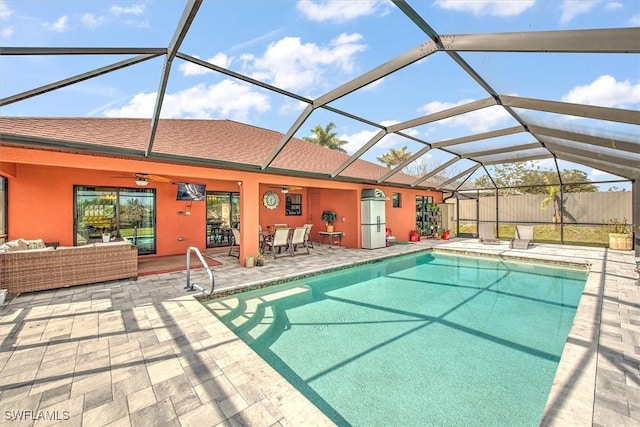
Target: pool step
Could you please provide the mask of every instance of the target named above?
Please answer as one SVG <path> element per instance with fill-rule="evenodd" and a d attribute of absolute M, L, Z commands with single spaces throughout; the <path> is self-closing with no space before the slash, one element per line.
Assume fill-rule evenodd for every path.
<path fill-rule="evenodd" d="M 276 322 L 276 313 L 273 308 L 273 302 L 280 299 L 293 297 L 310 293 L 310 289 L 306 286 L 302 285 L 269 293 L 265 292 L 250 298 L 242 298 L 243 294 L 239 294 L 240 298 L 235 296 L 208 304 L 210 308 L 216 315 L 221 320 L 238 335 L 248 342 L 257 339 L 272 327 Z"/>

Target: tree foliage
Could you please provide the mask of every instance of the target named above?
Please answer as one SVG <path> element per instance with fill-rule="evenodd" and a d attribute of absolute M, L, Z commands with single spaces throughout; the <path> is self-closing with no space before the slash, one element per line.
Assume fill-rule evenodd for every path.
<path fill-rule="evenodd" d="M 135 199 L 129 199 L 124 207 L 122 207 L 121 215 L 121 219 L 125 222 L 138 227 L 142 226 L 145 218 L 147 218 L 148 210 L 139 200 Z"/>
<path fill-rule="evenodd" d="M 518 162 L 495 166 L 493 176 L 493 180 L 498 188 L 501 195 L 524 194 L 550 194 L 550 187 L 559 185 L 558 175 L 556 171 L 548 170 L 542 170 L 539 166 L 529 162 Z M 594 192 L 598 191 L 597 186 L 591 183 L 589 178 L 586 172 L 579 170 L 560 170 L 560 176 L 564 185 L 563 192 Z M 493 184 L 487 175 L 483 175 L 474 182 L 475 188 L 493 188 Z"/>
<path fill-rule="evenodd" d="M 397 150 L 392 147 L 389 152 L 377 157 L 377 160 L 384 164 L 389 168 L 396 166 L 402 163 L 407 160 L 412 156 L 411 152 L 407 151 L 407 146 L 403 146 L 403 147 Z"/>
<path fill-rule="evenodd" d="M 441 162 L 429 156 L 424 155 L 402 169 L 406 174 L 418 177 L 420 177 L 440 167 Z M 444 180 L 456 175 L 459 173 L 459 169 L 455 166 L 451 166 L 437 173 L 434 177 Z"/>
<path fill-rule="evenodd" d="M 314 136 L 310 137 L 303 137 L 304 140 L 324 147 L 346 153 L 347 151 L 341 146 L 348 143 L 348 141 L 340 140 L 337 136 L 337 132 L 333 131 L 337 126 L 332 122 L 323 128 L 321 125 L 317 125 L 311 130 Z"/>

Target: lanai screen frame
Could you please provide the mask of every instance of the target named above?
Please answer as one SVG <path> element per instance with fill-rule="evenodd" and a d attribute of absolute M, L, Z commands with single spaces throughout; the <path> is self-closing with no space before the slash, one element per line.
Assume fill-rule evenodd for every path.
<path fill-rule="evenodd" d="M 305 103 L 306 107 L 283 136 L 280 142 L 262 162 L 260 168 L 265 173 L 283 173 L 272 167 L 273 162 L 315 109 L 324 109 L 377 128 L 378 133 L 324 179 L 361 182 L 357 177 L 347 176 L 344 171 L 386 135 L 395 134 L 422 144 L 423 148 L 372 183 L 397 187 L 407 187 L 390 178 L 435 148 L 453 155 L 450 161 L 413 181 L 408 187 L 420 189 L 434 189 L 451 193 L 460 190 L 464 182 L 479 168 L 485 168 L 493 162 L 483 159 L 497 153 L 512 153 L 503 163 L 550 158 L 554 160 L 558 174 L 557 158 L 601 170 L 628 180 L 631 184 L 633 196 L 633 221 L 636 237 L 636 254 L 640 256 L 640 213 L 638 207 L 638 196 L 640 172 L 640 143 L 636 140 L 627 140 L 619 135 L 596 135 L 537 125 L 526 120 L 519 112 L 524 109 L 638 126 L 640 122 L 640 111 L 569 103 L 499 94 L 460 54 L 467 52 L 520 52 L 544 54 L 565 53 L 640 54 L 640 27 L 602 29 L 442 35 L 437 33 L 420 14 L 405 1 L 392 0 L 393 4 L 426 35 L 427 41 L 348 82 L 333 89 L 314 99 L 308 98 L 199 59 L 180 51 L 181 45 L 204 0 L 187 0 L 173 36 L 166 47 L 133 48 L 91 47 L 0 47 L 0 55 L 135 55 L 129 59 L 0 99 L 0 106 L 5 106 L 155 58 L 164 56 L 164 63 L 159 75 L 159 86 L 151 120 L 145 157 L 153 158 L 153 145 L 173 60 L 178 58 Z M 388 126 L 384 126 L 366 118 L 332 107 L 330 103 L 435 53 L 444 53 L 485 90 L 486 98 Z M 490 107 L 501 107 L 517 122 L 517 126 L 469 135 L 445 141 L 430 141 L 407 134 L 407 129 Z M 456 150 L 456 145 L 517 133 L 527 134 L 533 141 L 520 147 L 506 147 L 463 154 Z M 453 167 L 463 159 L 473 164 L 451 179 L 430 179 L 446 168 Z M 544 153 L 524 158 L 522 153 L 534 147 L 541 148 Z M 48 146 L 47 140 L 32 140 L 23 139 L 24 144 Z M 19 136 L 0 133 L 0 140 L 20 140 Z M 306 175 L 300 171 L 291 171 L 292 175 Z M 561 141 L 579 145 L 578 149 Z M 127 154 L 124 148 L 120 154 Z"/>

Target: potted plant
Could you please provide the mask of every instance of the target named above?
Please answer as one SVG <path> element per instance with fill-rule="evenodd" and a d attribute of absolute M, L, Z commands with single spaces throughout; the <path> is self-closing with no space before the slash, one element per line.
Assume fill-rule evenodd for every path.
<path fill-rule="evenodd" d="M 632 227 L 626 224 L 628 219 L 624 218 L 622 223 L 619 222 L 617 218 L 609 221 L 609 248 L 619 250 L 632 250 Z"/>
<path fill-rule="evenodd" d="M 255 258 L 255 265 L 258 266 L 264 266 L 264 257 L 262 254 L 258 254 Z"/>
<path fill-rule="evenodd" d="M 105 242 L 105 243 L 110 241 L 111 235 L 110 230 L 109 230 L 106 228 L 102 228 L 102 241 Z"/>
<path fill-rule="evenodd" d="M 334 228 L 333 224 L 336 220 L 337 219 L 337 215 L 334 211 L 328 210 L 326 210 L 322 212 L 321 217 L 322 221 L 324 221 L 326 225 L 326 228 L 327 232 L 333 232 Z"/>

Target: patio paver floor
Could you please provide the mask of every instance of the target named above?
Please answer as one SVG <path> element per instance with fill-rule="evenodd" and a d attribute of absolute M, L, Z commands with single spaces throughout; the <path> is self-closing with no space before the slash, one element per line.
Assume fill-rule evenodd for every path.
<path fill-rule="evenodd" d="M 0 403 L 2 424 L 21 426 L 62 425 L 103 426 L 238 425 L 261 426 L 333 425 L 331 421 L 227 329 L 185 288 L 185 272 L 177 272 L 140 277 L 137 281 L 120 281 L 19 295 L 0 309 Z M 555 378 L 542 425 L 640 425 L 640 295 L 633 253 L 603 249 L 538 244 L 529 250 L 508 249 L 508 244 L 482 245 L 475 239 L 455 239 L 451 241 L 428 241 L 376 250 L 355 250 L 316 244 L 310 255 L 273 259 L 266 255 L 265 267 L 243 268 L 223 251 L 215 256 L 223 264 L 213 268 L 217 290 L 227 290 L 320 270 L 433 247 L 461 253 L 524 258 L 589 265 L 589 278 Z M 192 270 L 192 281 L 204 286 L 208 282 L 204 270 Z"/>

